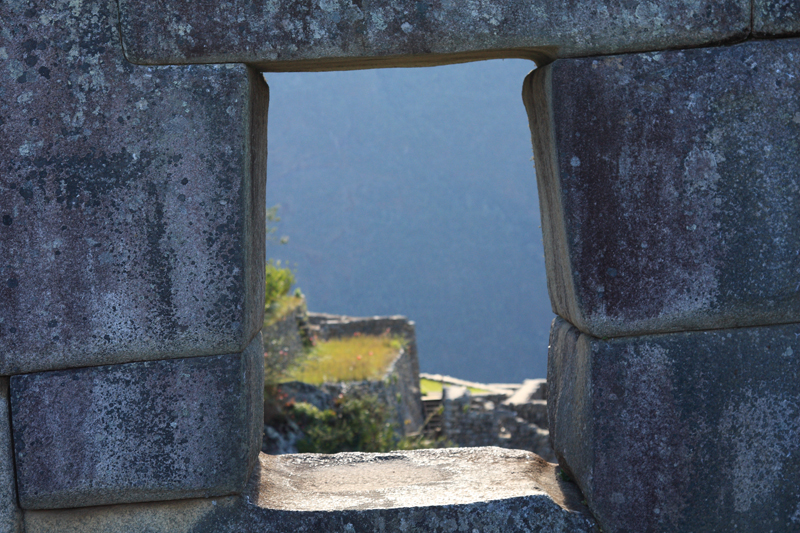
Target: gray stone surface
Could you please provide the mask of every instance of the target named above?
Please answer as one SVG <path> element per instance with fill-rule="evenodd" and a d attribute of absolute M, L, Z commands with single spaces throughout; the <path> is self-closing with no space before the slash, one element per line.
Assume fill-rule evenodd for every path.
<path fill-rule="evenodd" d="M 133 531 L 181 533 L 317 533 L 322 532 L 365 533 L 370 532 L 447 533 L 480 531 L 484 533 L 574 533 L 594 531 L 594 523 L 580 502 L 580 495 L 575 485 L 556 477 L 556 467 L 527 452 L 490 448 L 430 450 L 381 454 L 363 454 L 260 456 L 260 470 L 255 472 L 243 497 L 132 505 L 69 511 L 26 511 L 27 533 L 118 533 Z"/>
<path fill-rule="evenodd" d="M 0 7 L 0 182 L 0 375 L 151 359 L 241 352 L 260 328 L 263 314 L 267 86 L 260 75 L 242 65 L 140 68 L 125 61 L 120 45 L 115 2 L 104 0 L 36 2 L 3 2 Z"/>
<path fill-rule="evenodd" d="M 205 523 L 220 520 L 220 516 L 226 516 L 231 522 L 235 521 L 242 506 L 241 498 L 234 496 L 213 499 L 194 499 L 163 502 L 154 502 L 63 510 L 52 510 L 24 511 L 25 533 L 219 533 L 205 527 Z M 257 533 L 251 530 L 240 529 L 237 533 Z"/>
<path fill-rule="evenodd" d="M 12 376 L 11 381 L 11 402 L 14 446 L 20 505 L 26 509 L 50 509 L 231 494 L 242 491 L 260 452 L 263 427 L 263 351 L 260 333 L 241 354 L 142 362 Z"/>
<path fill-rule="evenodd" d="M 760 37 L 800 34 L 800 4 L 795 0 L 753 0 L 753 34 Z"/>
<path fill-rule="evenodd" d="M 550 441 L 547 425 L 547 406 L 544 400 L 533 400 L 534 404 L 522 403 L 511 405 L 501 403 L 504 397 L 480 395 L 472 396 L 466 387 L 445 387 L 440 420 L 441 433 L 435 434 L 460 447 L 495 446 L 510 449 L 530 451 L 548 461 L 556 461 Z"/>
<path fill-rule="evenodd" d="M 144 0 L 121 0 L 121 31 L 127 57 L 135 63 L 162 64 L 248 62 L 269 70 L 302 70 L 431 65 L 497 57 L 542 59 L 696 46 L 746 37 L 750 28 L 750 2 L 746 0 L 675 0 L 668 2 L 644 0 L 579 0 L 565 3 L 546 0 L 492 0 L 476 3 L 436 0 L 412 3 L 314 0 L 300 4 L 292 1 L 250 0 L 242 2 L 201 3 L 173 0 L 155 3 Z"/>
<path fill-rule="evenodd" d="M 22 533 L 22 515 L 18 507 L 17 502 L 11 432 L 10 415 L 8 406 L 9 390 L 9 378 L 0 378 L 0 533 Z"/>
<path fill-rule="evenodd" d="M 676 532 L 765 531 L 800 531 L 800 324 L 681 333 L 602 340 L 583 334 L 561 319 L 555 319 L 551 334 L 548 377 L 551 438 L 561 465 L 573 475 L 604 532 L 643 531 Z"/>
<path fill-rule="evenodd" d="M 559 61 L 536 71 L 526 81 L 524 92 L 533 134 L 550 295 L 554 311 L 583 331 L 599 337 L 781 323 L 800 321 L 800 254 L 800 176 L 796 165 L 800 157 L 800 41 L 788 39 L 715 48 Z"/>

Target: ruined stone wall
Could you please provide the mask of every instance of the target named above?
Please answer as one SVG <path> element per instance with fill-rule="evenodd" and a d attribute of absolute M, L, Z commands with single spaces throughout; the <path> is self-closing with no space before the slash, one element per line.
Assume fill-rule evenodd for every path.
<path fill-rule="evenodd" d="M 308 313 L 310 335 L 318 335 L 323 339 L 352 336 L 357 334 L 366 335 L 379 335 L 388 334 L 400 337 L 406 341 L 406 345 L 399 356 L 392 364 L 382 380 L 374 382 L 369 381 L 354 383 L 346 386 L 364 392 L 376 393 L 394 412 L 395 422 L 404 435 L 412 434 L 420 431 L 424 423 L 419 382 L 419 363 L 416 342 L 415 323 L 402 316 L 380 317 L 355 317 L 317 313 Z"/>

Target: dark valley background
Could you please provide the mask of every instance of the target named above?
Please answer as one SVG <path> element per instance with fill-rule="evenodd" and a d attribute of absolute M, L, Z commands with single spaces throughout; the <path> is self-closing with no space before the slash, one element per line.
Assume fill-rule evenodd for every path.
<path fill-rule="evenodd" d="M 289 244 L 268 243 L 267 256 L 292 267 L 312 311 L 362 316 L 402 314 L 415 321 L 421 370 L 485 382 L 513 382 L 545 376 L 549 327 L 553 316 L 547 294 L 537 193 L 529 127 L 520 94 L 524 77 L 536 65 L 524 60 L 500 60 L 429 68 L 317 73 L 265 73 L 270 89 L 267 206 L 280 204 L 276 235 L 288 235 Z"/>

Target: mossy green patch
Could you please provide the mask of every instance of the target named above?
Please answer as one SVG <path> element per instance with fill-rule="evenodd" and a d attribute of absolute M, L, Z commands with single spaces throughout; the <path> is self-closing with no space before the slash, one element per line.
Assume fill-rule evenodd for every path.
<path fill-rule="evenodd" d="M 336 338 L 325 341 L 316 341 L 303 365 L 289 372 L 285 381 L 295 380 L 317 385 L 327 382 L 355 381 L 380 379 L 384 377 L 392 363 L 404 347 L 406 341 L 399 337 L 384 335 L 379 336 L 357 335 L 352 337 Z"/>

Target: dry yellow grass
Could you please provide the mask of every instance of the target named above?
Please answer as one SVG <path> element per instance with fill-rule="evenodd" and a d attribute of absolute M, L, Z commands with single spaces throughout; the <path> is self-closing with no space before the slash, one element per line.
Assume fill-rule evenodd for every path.
<path fill-rule="evenodd" d="M 404 341 L 400 337 L 359 335 L 354 337 L 340 338 L 317 342 L 302 366 L 289 372 L 286 381 L 294 380 L 317 385 L 326 382 L 336 382 L 381 379 L 404 345 Z"/>
<path fill-rule="evenodd" d="M 452 385 L 449 383 L 444 383 L 440 381 L 436 381 L 425 378 L 420 378 L 420 384 L 421 394 L 424 396 L 428 394 L 437 393 L 442 394 L 444 385 Z M 474 394 L 484 394 L 490 392 L 486 390 L 473 387 L 468 387 L 469 391 Z"/>

